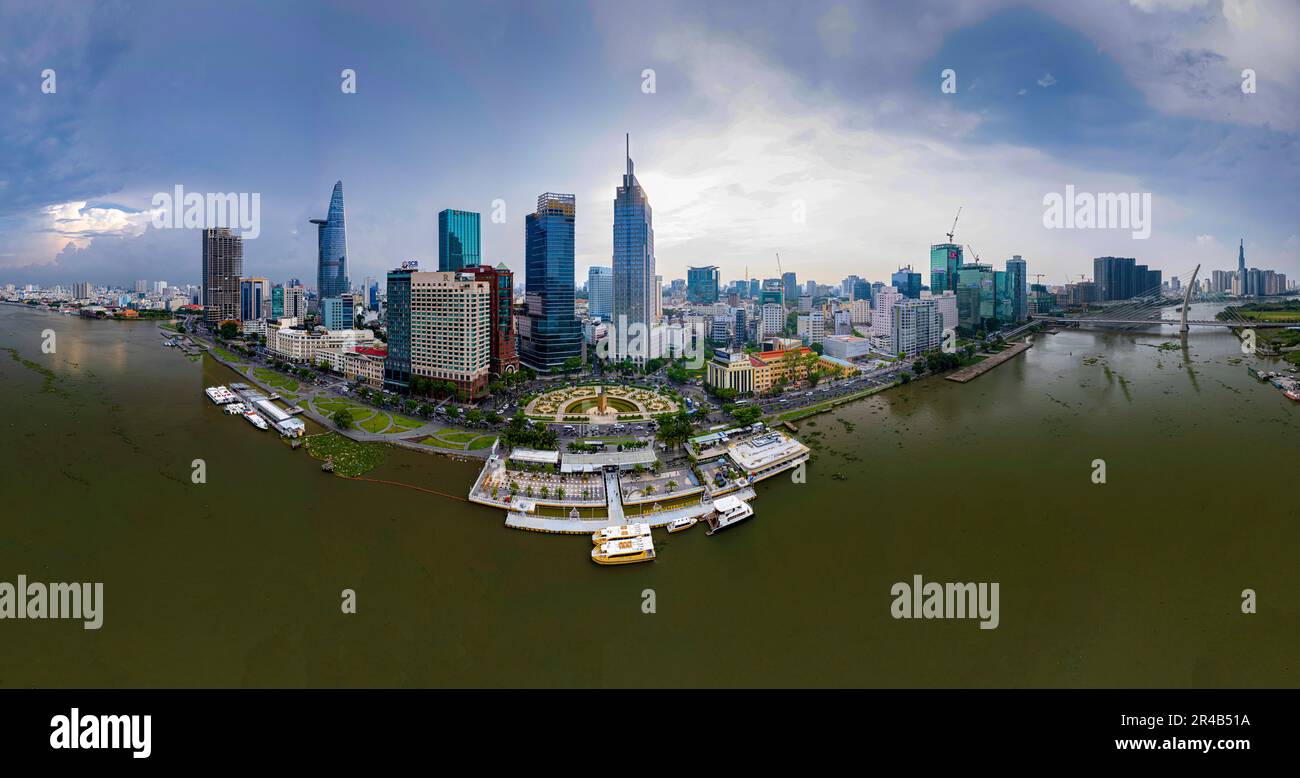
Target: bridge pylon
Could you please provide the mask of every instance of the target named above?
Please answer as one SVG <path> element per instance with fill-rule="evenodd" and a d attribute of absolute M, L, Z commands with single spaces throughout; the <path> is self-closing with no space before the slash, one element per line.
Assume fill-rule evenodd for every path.
<path fill-rule="evenodd" d="M 1199 263 L 1195 269 L 1187 286 L 1184 297 L 1181 314 L 1181 323 L 1180 334 L 1185 336 L 1189 333 L 1188 316 L 1188 310 L 1190 303 L 1190 298 L 1195 285 L 1196 280 L 1200 267 Z"/>

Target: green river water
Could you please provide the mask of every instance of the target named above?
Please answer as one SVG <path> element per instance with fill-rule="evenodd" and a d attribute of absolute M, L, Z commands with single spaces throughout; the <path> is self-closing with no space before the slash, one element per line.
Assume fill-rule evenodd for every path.
<path fill-rule="evenodd" d="M 161 345 L 156 323 L 90 321 L 0 305 L 0 395 L 3 399 L 0 580 L 102 581 L 105 595 L 103 629 L 87 631 L 76 621 L 0 620 L 0 687 L 241 686 L 1299 686 L 1300 406 L 1249 377 L 1236 338 L 1224 331 L 1195 331 L 1186 351 L 1157 349 L 1177 335 L 1070 331 L 1037 337 L 1030 351 L 966 385 L 930 378 L 801 422 L 799 434 L 816 452 L 805 484 L 784 477 L 761 484 L 754 519 L 718 535 L 656 533 L 657 562 L 611 569 L 591 564 L 589 538 L 508 531 L 500 511 L 404 489 L 329 477 L 314 460 L 210 404 L 201 389 L 239 379 L 209 358 L 197 363 Z M 1000 626 L 982 631 L 973 620 L 894 620 L 890 586 L 918 574 L 926 580 L 1000 583 Z M 464 495 L 476 476 L 477 464 L 395 449 L 372 475 Z M 192 459 L 207 463 L 207 484 L 190 483 Z M 1257 592 L 1258 614 L 1241 613 L 1241 592 Z M 355 616 L 339 609 L 344 588 L 357 593 Z M 41 353 L 41 332 L 56 331 L 57 353 Z M 1094 459 L 1106 461 L 1107 483 L 1092 483 Z M 646 589 L 655 590 L 656 613 L 641 612 Z"/>

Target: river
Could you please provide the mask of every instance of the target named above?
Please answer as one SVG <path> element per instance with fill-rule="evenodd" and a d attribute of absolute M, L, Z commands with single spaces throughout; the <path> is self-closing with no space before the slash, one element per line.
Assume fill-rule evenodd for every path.
<path fill-rule="evenodd" d="M 680 535 L 656 534 L 657 562 L 608 569 L 589 562 L 590 540 L 506 530 L 500 511 L 405 489 L 326 476 L 308 456 L 211 405 L 202 388 L 239 379 L 228 368 L 162 347 L 156 323 L 84 320 L 0 305 L 0 350 L 0 368 L 4 521 L 0 580 L 103 581 L 104 625 L 95 631 L 72 621 L 0 620 L 0 687 L 345 686 L 1298 686 L 1295 646 L 1300 638 L 1300 515 L 1294 482 L 1300 462 L 1300 406 L 1249 377 L 1235 337 L 1225 331 L 1193 331 L 1187 350 L 1160 350 L 1177 334 L 1070 332 L 1035 336 L 1033 349 L 966 385 L 928 378 L 802 422 L 799 435 L 816 450 L 805 484 L 782 478 L 761 484 L 753 520 L 710 538 L 698 527 Z M 932 582 L 999 582 L 999 626 L 983 631 L 974 620 L 894 620 L 890 587 L 916 575 Z M 394 449 L 373 476 L 465 494 L 477 473 L 476 464 Z M 1256 591 L 1258 613 L 1241 613 L 1242 590 Z M 207 483 L 190 483 L 194 459 L 206 461 Z M 357 613 L 340 612 L 344 589 L 356 591 Z M 56 353 L 41 352 L 44 329 L 56 332 Z M 1105 461 L 1106 483 L 1092 482 L 1097 459 Z M 642 612 L 647 590 L 653 590 L 654 613 Z"/>

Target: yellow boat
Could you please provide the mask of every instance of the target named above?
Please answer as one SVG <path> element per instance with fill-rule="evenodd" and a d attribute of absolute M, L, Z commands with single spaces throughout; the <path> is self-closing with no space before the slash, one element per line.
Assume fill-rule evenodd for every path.
<path fill-rule="evenodd" d="M 598 564 L 607 565 L 624 564 L 647 561 L 651 561 L 656 557 L 652 539 L 649 535 L 606 542 L 593 548 L 591 555 L 593 561 Z"/>
<path fill-rule="evenodd" d="M 651 526 L 647 523 L 634 523 L 636 524 L 618 525 L 601 528 L 592 534 L 592 540 L 595 545 L 616 540 L 630 539 L 651 534 Z"/>

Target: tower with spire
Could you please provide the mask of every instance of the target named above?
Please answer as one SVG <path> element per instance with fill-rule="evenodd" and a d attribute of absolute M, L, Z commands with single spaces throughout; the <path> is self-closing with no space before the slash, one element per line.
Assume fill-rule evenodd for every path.
<path fill-rule="evenodd" d="M 657 297 L 661 292 L 657 283 L 652 212 L 646 193 L 635 176 L 633 162 L 630 156 L 630 133 L 625 138 L 625 173 L 614 202 L 613 242 L 613 295 L 612 318 L 617 331 L 627 331 L 629 339 L 637 330 L 645 333 L 639 342 L 638 353 L 616 353 L 616 358 L 629 358 L 639 363 L 658 355 L 652 332 L 656 323 Z"/>

